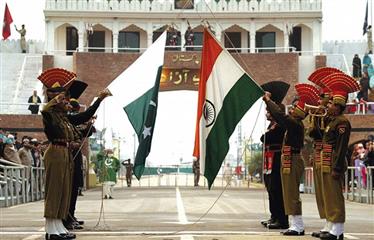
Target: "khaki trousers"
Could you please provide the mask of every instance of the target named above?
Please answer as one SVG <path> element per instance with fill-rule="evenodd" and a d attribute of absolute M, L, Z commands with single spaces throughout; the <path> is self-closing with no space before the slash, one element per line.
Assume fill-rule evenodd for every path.
<path fill-rule="evenodd" d="M 302 206 L 299 192 L 299 188 L 301 177 L 304 171 L 304 163 L 302 158 L 300 154 L 291 154 L 291 168 L 290 173 L 283 173 L 283 165 L 281 168 L 282 189 L 285 211 L 286 215 L 302 215 Z M 282 157 L 282 163 L 283 161 L 283 155 Z"/>
<path fill-rule="evenodd" d="M 334 223 L 345 223 L 345 205 L 343 193 L 342 189 L 343 185 L 343 178 L 338 179 L 334 179 L 331 175 L 331 173 L 322 173 L 322 194 L 324 205 L 325 214 L 327 221 Z"/>

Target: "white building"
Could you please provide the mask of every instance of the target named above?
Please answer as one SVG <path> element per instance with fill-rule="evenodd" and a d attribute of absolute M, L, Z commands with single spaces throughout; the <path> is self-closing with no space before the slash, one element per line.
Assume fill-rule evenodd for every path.
<path fill-rule="evenodd" d="M 253 53 L 261 51 L 280 52 L 288 52 L 292 46 L 297 51 L 320 53 L 322 49 L 321 38 L 322 0 L 190 0 L 53 0 L 46 0 L 46 5 L 44 10 L 46 27 L 45 51 L 50 54 L 72 54 L 68 51 L 103 51 L 107 52 L 138 51 L 149 46 L 168 25 L 172 25 L 178 32 L 178 49 L 184 50 L 185 41 L 183 37 L 189 23 L 193 29 L 195 35 L 194 46 L 202 45 L 202 33 L 203 29 L 202 20 L 208 21 L 215 33 L 217 38 L 228 48 L 240 48 L 239 52 L 248 52 Z M 229 38 L 234 46 L 230 44 Z"/>

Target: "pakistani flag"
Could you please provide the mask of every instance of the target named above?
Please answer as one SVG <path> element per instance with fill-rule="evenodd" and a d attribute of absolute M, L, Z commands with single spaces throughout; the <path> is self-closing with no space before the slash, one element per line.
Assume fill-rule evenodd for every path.
<path fill-rule="evenodd" d="M 158 99 L 158 94 L 161 75 L 164 58 L 164 52 L 166 41 L 166 30 L 138 59 L 115 79 L 108 87 L 108 88 L 116 99 L 123 107 L 138 137 L 139 145 L 134 163 L 134 173 L 139 181 L 144 171 L 146 159 L 150 152 L 156 117 L 157 113 Z"/>
<path fill-rule="evenodd" d="M 264 93 L 258 85 L 241 67 L 233 58 L 217 41 L 207 29 L 205 28 L 202 55 L 199 88 L 197 116 L 195 136 L 194 156 L 200 159 L 200 171 L 208 179 L 208 187 L 210 189 L 226 155 L 229 149 L 229 139 L 239 121 L 251 107 Z"/>

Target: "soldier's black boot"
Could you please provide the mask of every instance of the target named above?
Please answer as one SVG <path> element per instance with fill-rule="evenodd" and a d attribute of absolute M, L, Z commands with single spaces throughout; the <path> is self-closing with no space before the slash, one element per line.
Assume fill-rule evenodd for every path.
<path fill-rule="evenodd" d="M 344 238 L 344 234 L 342 234 L 338 236 L 332 234 L 328 232 L 323 234 L 321 232 L 320 237 L 320 239 L 325 240 L 343 240 Z"/>

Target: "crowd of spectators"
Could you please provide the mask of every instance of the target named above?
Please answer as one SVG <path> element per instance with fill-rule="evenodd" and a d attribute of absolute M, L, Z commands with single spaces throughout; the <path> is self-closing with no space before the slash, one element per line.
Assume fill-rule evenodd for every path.
<path fill-rule="evenodd" d="M 346 109 L 346 113 L 350 114 L 359 113 L 363 113 L 374 114 L 374 56 L 371 50 L 363 56 L 362 62 L 357 53 L 352 60 L 353 72 L 352 76 L 359 81 L 360 89 L 355 99 L 353 99 Z"/>
<path fill-rule="evenodd" d="M 366 140 L 356 143 L 353 147 L 353 151 L 351 157 L 351 161 L 350 165 L 355 167 L 354 172 L 354 181 L 357 187 L 358 184 L 359 185 L 366 189 L 367 185 L 367 178 L 368 174 L 370 174 L 368 167 L 374 167 L 374 135 L 370 135 Z M 373 175 L 374 173 L 374 169 L 371 170 L 371 175 Z M 374 185 L 374 180 L 373 182 L 373 187 Z"/>
<path fill-rule="evenodd" d="M 23 136 L 21 140 L 17 139 L 17 134 L 15 133 L 5 132 L 0 129 L 0 158 L 8 161 L 13 163 L 29 167 L 43 167 L 43 152 L 45 151 L 47 144 L 39 142 L 36 138 L 32 138 L 27 136 Z"/>

